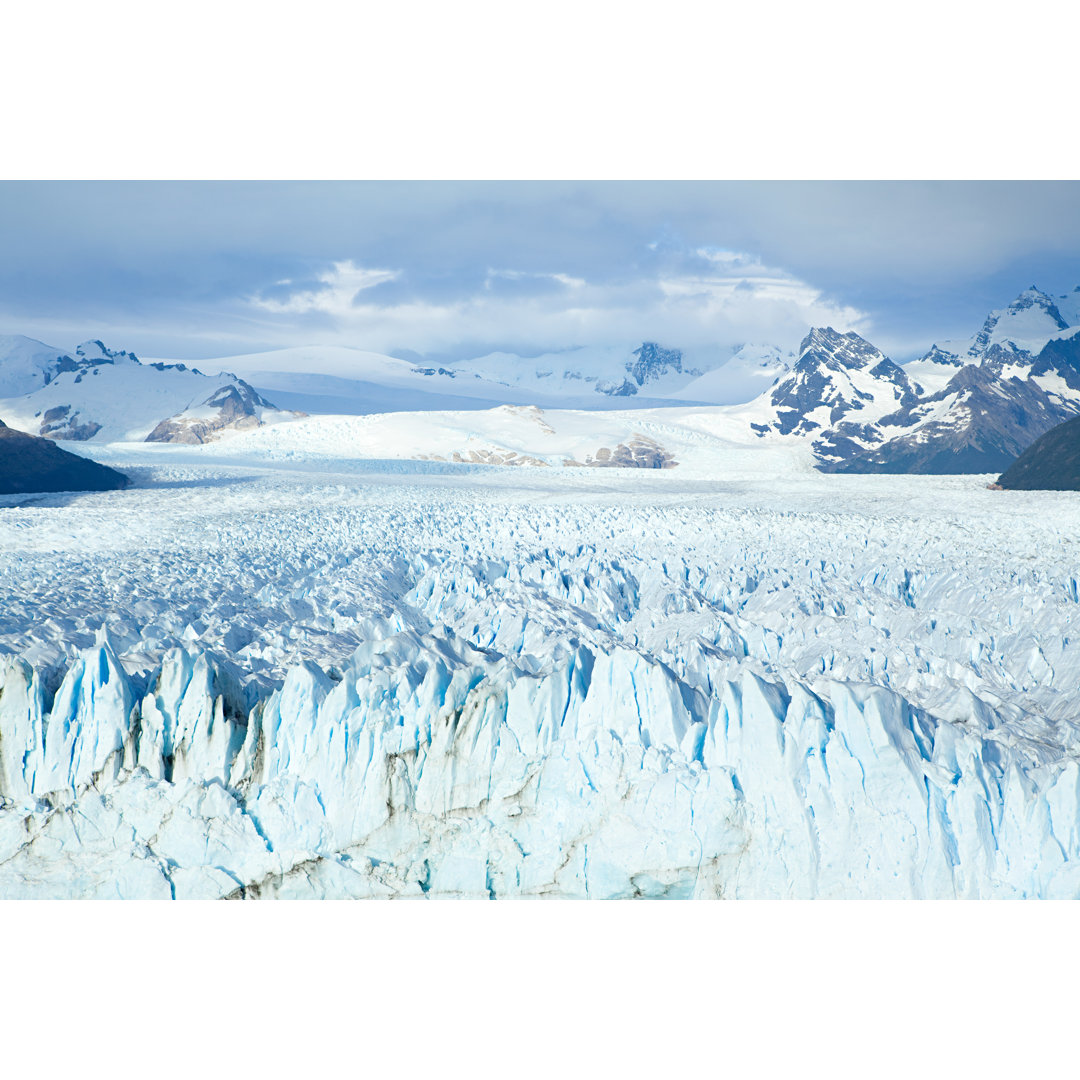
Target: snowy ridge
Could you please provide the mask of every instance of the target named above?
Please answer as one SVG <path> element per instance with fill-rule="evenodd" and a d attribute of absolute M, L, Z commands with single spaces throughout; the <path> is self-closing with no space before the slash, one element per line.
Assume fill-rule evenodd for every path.
<path fill-rule="evenodd" d="M 770 379 L 788 366 L 783 351 L 773 346 L 744 346 L 745 356 L 732 349 L 701 349 L 688 356 L 681 350 L 647 342 L 599 347 L 579 347 L 533 357 L 495 351 L 479 358 L 436 363 L 412 362 L 355 348 L 336 346 L 307 346 L 215 359 L 206 365 L 238 373 L 283 406 L 310 412 L 364 414 L 413 410 L 478 409 L 504 404 L 587 409 L 625 408 L 628 398 L 651 407 L 670 401 L 718 404 L 746 401 L 765 385 L 755 368 L 761 366 L 773 369 Z"/>
<path fill-rule="evenodd" d="M 203 410 L 217 395 L 231 393 L 246 412 L 260 422 L 272 423 L 294 418 L 292 413 L 279 411 L 262 399 L 246 382 L 227 372 L 212 377 L 183 364 L 143 363 L 132 353 L 112 350 L 95 340 L 79 345 L 74 360 L 64 356 L 58 370 L 49 372 L 46 381 L 30 392 L 0 400 L 0 415 L 12 426 L 31 434 L 67 441 L 103 443 L 143 440 L 162 422 L 179 415 L 178 426 L 186 426 L 185 421 L 214 421 L 228 411 L 229 417 L 218 429 L 239 419 L 237 408 L 222 408 L 223 402 Z"/>
<path fill-rule="evenodd" d="M 20 335 L 0 335 L 0 398 L 14 397 L 29 393 L 45 385 L 62 371 L 76 369 L 76 361 L 66 354 L 34 339 Z"/>

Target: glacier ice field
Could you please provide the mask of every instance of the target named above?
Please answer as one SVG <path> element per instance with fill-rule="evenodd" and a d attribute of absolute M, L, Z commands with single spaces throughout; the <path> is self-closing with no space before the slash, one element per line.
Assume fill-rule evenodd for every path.
<path fill-rule="evenodd" d="M 824 475 L 808 469 L 721 472 L 449 467 L 433 462 L 244 461 L 182 451 L 115 453 L 136 484 L 124 492 L 9 499 L 0 513 L 0 898 L 580 897 L 621 898 L 1074 897 L 1080 895 L 1080 499 L 1073 494 L 989 492 L 986 477 Z"/>

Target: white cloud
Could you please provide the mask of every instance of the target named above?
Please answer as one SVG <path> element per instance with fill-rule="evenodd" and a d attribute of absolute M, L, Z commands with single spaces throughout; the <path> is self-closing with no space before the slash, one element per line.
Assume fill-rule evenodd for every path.
<path fill-rule="evenodd" d="M 323 343 L 349 344 L 378 351 L 452 352 L 461 345 L 511 347 L 524 351 L 622 343 L 651 339 L 682 347 L 729 345 L 751 340 L 794 346 L 812 325 L 831 325 L 840 330 L 868 330 L 869 316 L 856 308 L 831 301 L 819 289 L 782 270 L 764 266 L 756 256 L 736 251 L 699 249 L 682 258 L 682 267 L 600 284 L 567 273 L 489 269 L 481 287 L 471 294 L 448 301 L 417 299 L 379 303 L 378 295 L 363 296 L 371 286 L 401 277 L 400 270 L 368 269 L 349 262 L 338 262 L 320 276 L 323 288 L 299 290 L 282 299 L 253 298 L 250 305 L 273 318 L 269 332 L 291 344 L 302 338 Z M 552 280 L 564 288 L 504 292 L 494 287 L 498 280 Z M 330 326 L 306 327 L 287 317 L 313 313 L 331 315 Z"/>
<path fill-rule="evenodd" d="M 333 263 L 331 268 L 319 275 L 318 280 L 324 284 L 322 288 L 297 291 L 283 301 L 259 296 L 251 298 L 251 303 L 258 308 L 275 314 L 319 312 L 346 317 L 359 293 L 384 282 L 395 280 L 400 277 L 400 271 L 365 268 L 355 265 L 350 259 Z M 289 279 L 283 279 L 278 285 L 291 283 Z"/>
<path fill-rule="evenodd" d="M 485 288 L 490 289 L 493 281 L 500 278 L 510 280 L 549 280 L 557 282 L 569 288 L 579 288 L 586 285 L 585 279 L 556 272 L 528 272 L 516 270 L 489 268 L 484 282 Z"/>

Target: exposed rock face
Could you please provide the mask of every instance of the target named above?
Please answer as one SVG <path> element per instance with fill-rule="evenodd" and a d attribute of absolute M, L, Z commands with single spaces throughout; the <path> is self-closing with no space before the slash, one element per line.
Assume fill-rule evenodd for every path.
<path fill-rule="evenodd" d="M 637 394 L 639 389 L 648 383 L 657 381 L 671 372 L 684 373 L 682 362 L 683 356 L 681 350 L 661 348 L 656 342 L 644 342 L 633 354 L 634 359 L 627 361 L 625 366 L 628 374 L 620 383 L 603 382 L 597 383 L 597 391 L 609 396 L 632 396 Z M 701 375 L 697 370 L 686 370 L 687 375 Z"/>
<path fill-rule="evenodd" d="M 1048 377 L 1058 376 L 1068 389 L 1080 394 L 1080 332 L 1068 336 L 1058 337 L 1050 340 L 1037 355 L 1031 364 L 1030 377 L 1037 380 L 1044 380 Z"/>
<path fill-rule="evenodd" d="M 1004 489 L 1031 490 L 1080 491 L 1080 416 L 1056 426 L 1036 440 L 998 479 L 997 485 Z"/>
<path fill-rule="evenodd" d="M 834 426 L 843 421 L 860 426 L 917 399 L 916 389 L 902 369 L 854 331 L 842 335 L 830 327 L 813 329 L 800 346 L 799 359 L 791 373 L 780 381 L 771 392 L 770 399 L 776 411 L 776 421 L 771 426 L 781 434 L 804 434 Z"/>
<path fill-rule="evenodd" d="M 823 470 L 840 472 L 929 473 L 999 472 L 1039 437 L 1080 412 L 1080 329 L 1070 326 L 1052 298 L 1032 287 L 1006 308 L 990 313 L 979 332 L 968 342 L 937 345 L 911 367 L 936 392 L 927 394 L 918 383 L 910 383 L 919 393 L 905 396 L 896 409 L 878 417 L 872 425 L 852 426 L 853 416 L 838 418 L 835 410 L 824 419 L 830 426 L 813 445 Z M 815 421 L 821 422 L 823 410 L 808 416 L 815 395 L 824 396 L 825 378 L 819 367 L 808 371 L 803 386 L 776 405 L 788 405 L 788 413 L 778 411 L 776 427 L 783 433 L 811 431 Z"/>
<path fill-rule="evenodd" d="M 682 373 L 682 351 L 675 349 L 665 349 L 653 342 L 646 342 L 633 353 L 635 359 L 627 363 L 628 372 L 638 386 L 644 386 L 647 382 L 656 380 L 671 371 Z"/>
<path fill-rule="evenodd" d="M 520 466 L 524 465 L 546 467 L 549 463 L 534 456 L 519 453 L 515 451 L 482 448 L 451 452 L 449 456 L 437 454 L 422 453 L 417 456 L 417 460 L 444 461 L 463 464 L 478 464 Z"/>
<path fill-rule="evenodd" d="M 670 452 L 655 440 L 636 433 L 628 443 L 619 443 L 614 450 L 602 446 L 595 456 L 589 455 L 583 465 L 594 467 L 604 467 L 666 469 L 675 467 L 678 463 Z M 579 464 L 574 461 L 566 461 L 568 465 Z"/>
<path fill-rule="evenodd" d="M 129 480 L 120 472 L 61 449 L 49 439 L 34 436 L 9 428 L 0 421 L 0 495 L 40 492 L 113 490 L 126 486 Z"/>
<path fill-rule="evenodd" d="M 80 421 L 78 409 L 73 413 L 70 405 L 63 405 L 49 409 L 44 412 L 39 430 L 40 435 L 48 438 L 75 441 L 85 441 L 90 439 L 101 430 L 101 425 L 92 421 Z"/>
<path fill-rule="evenodd" d="M 940 474 L 999 471 L 1042 434 L 1061 422 L 1064 407 L 1031 379 L 1002 378 L 989 367 L 966 365 L 960 368 L 944 390 L 882 421 L 882 427 L 908 429 L 905 433 L 840 461 L 823 465 L 825 471 L 845 472 L 922 473 Z"/>
<path fill-rule="evenodd" d="M 234 384 L 228 384 L 219 388 L 203 402 L 159 423 L 146 438 L 146 442 L 170 442 L 192 444 L 200 444 L 212 441 L 224 430 L 242 431 L 260 426 L 262 422 L 261 414 L 264 409 L 274 410 L 275 406 L 262 397 L 246 382 L 239 380 Z"/>

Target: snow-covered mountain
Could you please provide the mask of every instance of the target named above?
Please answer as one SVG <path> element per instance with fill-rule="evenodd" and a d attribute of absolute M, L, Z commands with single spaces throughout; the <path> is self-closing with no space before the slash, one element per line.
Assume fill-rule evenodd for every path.
<path fill-rule="evenodd" d="M 14 427 L 58 439 L 107 442 L 137 439 L 197 441 L 258 424 L 282 421 L 301 410 L 315 414 L 452 413 L 496 407 L 622 411 L 697 405 L 721 410 L 725 429 L 741 427 L 748 437 L 798 440 L 810 447 L 821 468 L 839 471 L 999 471 L 1046 430 L 1080 412 L 1080 324 L 1080 288 L 1057 298 L 1031 287 L 1005 307 L 990 313 L 969 340 L 936 342 L 921 358 L 901 368 L 861 335 L 828 327 L 811 329 L 795 354 L 769 343 L 689 353 L 657 342 L 572 349 L 530 358 L 500 353 L 444 365 L 428 365 L 345 347 L 300 347 L 205 362 L 206 367 L 234 373 L 211 377 L 178 362 L 149 362 L 90 340 L 70 355 L 27 338 L 3 338 L 0 366 L 4 387 L 25 391 L 0 401 L 0 409 Z M 450 434 L 426 453 L 469 461 L 490 452 L 492 460 L 561 460 L 558 455 L 485 447 L 448 445 L 458 436 Z M 616 460 L 638 460 L 619 443 L 608 449 Z"/>
<path fill-rule="evenodd" d="M 796 352 L 773 345 L 748 343 L 737 348 L 730 358 L 717 367 L 713 367 L 679 388 L 675 395 L 681 401 L 723 405 L 747 402 L 759 396 L 763 391 L 789 372 L 796 362 Z"/>
<path fill-rule="evenodd" d="M 20 335 L 1 335 L 0 340 L 0 398 L 16 397 L 32 392 L 47 384 L 62 371 L 76 370 L 77 364 L 73 357 L 34 339 Z"/>
<path fill-rule="evenodd" d="M 220 437 L 223 433 L 250 430 L 265 424 L 296 418 L 304 414 L 282 412 L 244 382 L 239 380 L 221 386 L 205 400 L 161 421 L 146 438 L 146 442 L 174 442 L 192 444 L 206 443 Z"/>
<path fill-rule="evenodd" d="M 698 349 L 690 352 L 645 341 L 639 347 L 625 346 L 578 348 L 531 358 L 500 352 L 455 364 L 453 370 L 530 393 L 534 400 L 571 407 L 604 408 L 614 403 L 624 407 L 651 407 L 665 402 L 725 405 L 749 401 L 793 366 L 795 354 L 776 345 L 752 343 L 726 349 Z"/>
<path fill-rule="evenodd" d="M 654 342 L 645 342 L 636 348 L 622 346 L 579 348 L 528 358 L 506 353 L 495 353 L 453 364 L 453 370 L 457 373 L 528 391 L 545 399 L 588 399 L 592 397 L 627 398 L 636 397 L 661 398 L 672 395 L 692 380 L 701 375 L 702 371 L 684 362 L 683 352 L 675 348 L 666 348 Z"/>
<path fill-rule="evenodd" d="M 836 471 L 851 472 L 932 473 L 998 472 L 1043 433 L 1061 422 L 1062 417 L 1080 411 L 1080 401 L 1065 406 L 1058 397 L 1047 394 L 1033 379 L 1002 378 L 987 366 L 965 365 L 959 369 L 943 390 L 882 421 L 883 441 L 843 460 L 829 464 Z"/>
<path fill-rule="evenodd" d="M 901 368 L 856 333 L 840 334 L 830 328 L 813 330 L 803 342 L 794 370 L 740 412 L 760 436 L 797 436 L 808 440 L 821 467 L 832 472 L 999 472 L 1046 430 L 1080 412 L 1080 326 L 1070 326 L 1055 302 L 1045 293 L 1030 288 L 1007 307 L 990 313 L 980 330 L 967 341 L 936 343 L 923 357 Z M 1071 317 L 1076 304 L 1063 303 Z"/>
<path fill-rule="evenodd" d="M 941 390 L 960 367 L 973 364 L 996 367 L 1000 371 L 1029 364 L 1050 341 L 1080 324 L 1080 292 L 1073 294 L 1078 298 L 1060 297 L 1065 314 L 1051 296 L 1033 286 L 1017 296 L 1007 307 L 990 312 L 979 331 L 966 340 L 936 342 L 923 357 L 906 365 L 906 371 L 931 393 Z M 1009 375 L 1021 374 L 1014 370 Z"/>
<path fill-rule="evenodd" d="M 255 422 L 272 422 L 290 418 L 257 394 L 245 381 L 227 372 L 212 377 L 182 363 L 144 363 L 132 352 L 110 349 L 97 339 L 82 343 L 71 356 L 26 338 L 9 338 L 0 343 L 13 342 L 0 357 L 6 392 L 28 389 L 0 399 L 0 412 L 12 427 L 56 440 L 102 443 L 143 440 L 165 420 L 179 417 L 180 427 L 187 420 L 198 421 L 216 431 L 227 429 L 241 419 L 237 403 L 259 401 Z"/>
<path fill-rule="evenodd" d="M 928 391 L 879 423 L 881 439 L 826 465 L 839 471 L 927 472 L 995 472 L 1003 469 L 1042 434 L 1080 411 L 1080 326 L 1069 326 L 1057 305 L 1048 295 L 1034 288 L 1023 292 L 1006 308 L 990 313 L 980 330 L 962 348 L 951 343 L 934 346 L 924 357 L 905 368 Z"/>
<path fill-rule="evenodd" d="M 830 327 L 813 329 L 801 343 L 797 362 L 791 372 L 781 378 L 747 410 L 750 426 L 758 435 L 807 436 L 820 462 L 839 461 L 881 441 L 883 437 L 879 425 L 884 417 L 916 402 L 919 389 L 902 369 L 856 332 L 840 333 Z"/>
<path fill-rule="evenodd" d="M 795 354 L 772 344 L 685 351 L 648 342 L 635 346 L 583 347 L 533 357 L 501 352 L 451 363 L 426 364 L 340 346 L 309 346 L 204 361 L 204 366 L 235 372 L 284 407 L 316 413 L 369 413 L 418 410 L 483 409 L 504 404 L 599 410 L 651 407 L 680 403 L 725 404 L 749 401 L 792 365 Z"/>
<path fill-rule="evenodd" d="M 1018 295 L 1007 307 L 990 312 L 979 331 L 965 341 L 945 341 L 934 345 L 923 361 L 933 356 L 938 363 L 977 363 L 987 358 L 996 347 L 1004 353 L 1034 357 L 1053 336 L 1070 327 L 1053 298 L 1033 285 Z"/>

